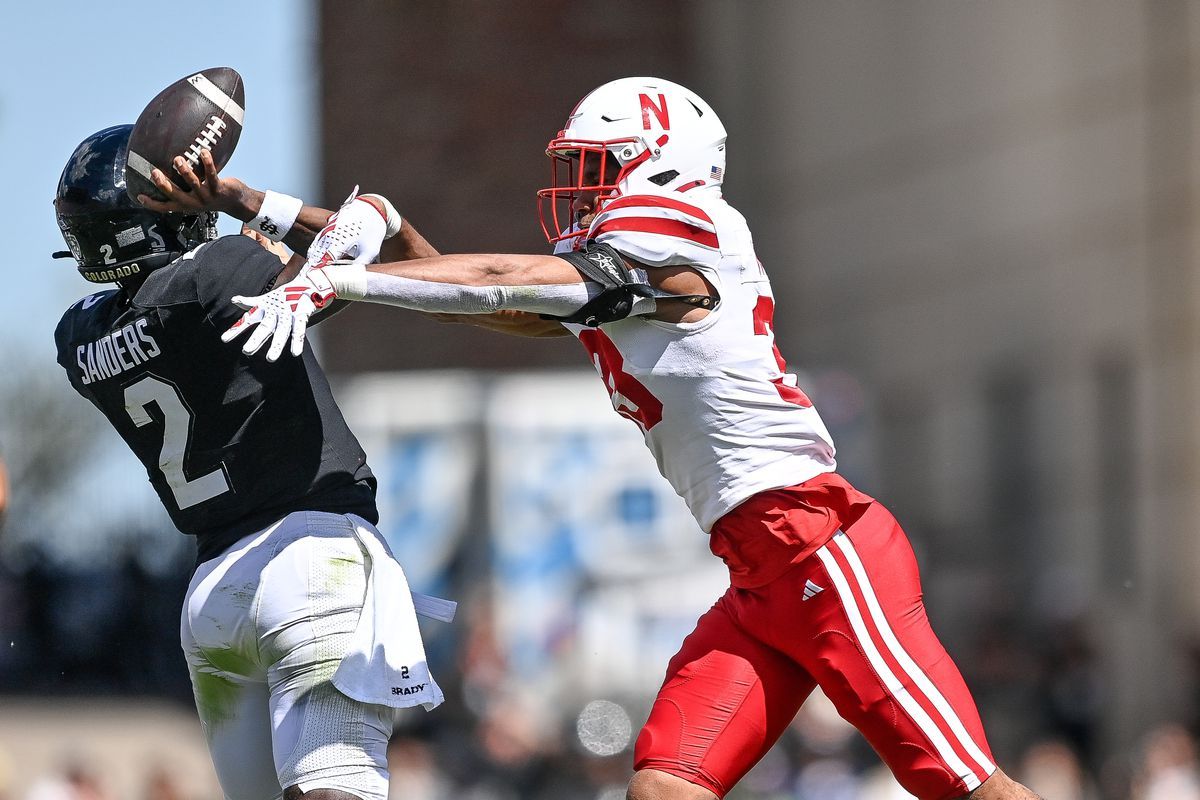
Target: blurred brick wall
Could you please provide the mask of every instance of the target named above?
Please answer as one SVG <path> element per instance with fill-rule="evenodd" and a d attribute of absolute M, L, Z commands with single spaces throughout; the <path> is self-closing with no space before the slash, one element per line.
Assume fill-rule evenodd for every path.
<path fill-rule="evenodd" d="M 694 53 L 681 0 L 648 4 L 627 0 L 604 3 L 604 15 L 582 12 L 595 6 L 561 0 L 495 3 L 455 0 L 435 3 L 405 2 L 319 3 L 321 167 L 323 202 L 338 203 L 354 184 L 387 194 L 424 235 L 443 252 L 545 252 L 547 247 L 537 222 L 535 191 L 547 183 L 550 165 L 542 152 L 580 96 L 606 80 L 636 74 L 654 74 L 680 79 Z M 507 368 L 582 364 L 581 351 L 573 338 L 524 342 L 463 326 L 434 323 L 410 313 L 362 304 L 321 327 L 324 359 L 337 371 L 443 367 Z"/>

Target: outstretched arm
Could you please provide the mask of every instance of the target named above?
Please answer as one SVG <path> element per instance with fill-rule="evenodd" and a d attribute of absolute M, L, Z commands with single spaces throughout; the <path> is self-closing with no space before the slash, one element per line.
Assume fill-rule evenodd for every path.
<path fill-rule="evenodd" d="M 581 274 L 563 258 L 547 256 L 474 254 L 442 256 L 370 266 L 344 262 L 302 270 L 294 280 L 256 297 L 233 297 L 233 301 L 249 311 L 222 336 L 228 342 L 254 327 L 242 350 L 253 355 L 270 339 L 266 357 L 270 362 L 278 359 L 290 338 L 292 355 L 301 355 L 309 319 L 335 299 L 367 300 L 433 313 L 488 314 L 499 311 L 519 311 L 565 316 L 580 310 L 601 291 L 599 285 L 586 282 Z"/>
<path fill-rule="evenodd" d="M 644 266 L 628 260 L 603 244 L 590 251 L 551 256 L 496 254 L 449 255 L 380 264 L 335 262 L 316 269 L 304 269 L 293 282 L 256 297 L 236 297 L 232 300 L 250 311 L 223 336 L 228 342 L 252 326 L 258 326 L 242 348 L 248 355 L 258 351 L 269 337 L 268 361 L 277 360 L 290 336 L 292 354 L 300 355 L 309 317 L 335 299 L 364 300 L 430 313 L 489 314 L 501 311 L 529 312 L 593 326 L 640 314 L 668 322 L 689 322 L 706 316 L 715 303 L 707 280 L 691 267 L 656 268 L 648 282 Z M 661 310 L 654 287 L 674 287 L 696 287 L 686 294 L 667 290 Z"/>
<path fill-rule="evenodd" d="M 522 312 L 569 318 L 582 311 L 579 321 L 614 313 L 600 322 L 640 315 L 671 323 L 692 322 L 708 314 L 718 291 L 695 269 L 681 266 L 649 268 L 602 246 L 586 254 L 578 253 L 551 256 L 486 254 L 453 255 L 384 264 L 333 264 L 323 270 L 336 296 L 346 299 L 382 303 L 430 313 L 487 314 L 499 311 Z M 608 291 L 635 285 L 640 280 L 645 291 L 632 291 L 627 298 L 628 306 L 608 306 L 595 298 Z M 616 261 L 626 270 L 623 278 L 616 277 Z"/>
<path fill-rule="evenodd" d="M 428 258 L 440 255 L 437 249 L 424 238 L 413 226 L 410 220 L 406 217 L 398 234 L 384 242 L 380 252 L 380 260 L 388 262 L 405 261 L 422 258 Z"/>
<path fill-rule="evenodd" d="M 163 213 L 169 212 L 192 213 L 214 211 L 226 214 L 247 223 L 257 218 L 262 210 L 266 192 L 252 188 L 239 179 L 220 175 L 208 150 L 203 150 L 200 155 L 206 178 L 202 180 L 184 159 L 176 159 L 175 167 L 191 191 L 183 191 L 157 169 L 152 172 L 152 180 L 166 199 L 158 200 L 142 195 L 138 199 L 146 208 Z M 558 323 L 542 319 L 535 314 L 510 311 L 501 315 L 481 314 L 462 315 L 437 313 L 436 318 L 446 322 L 462 322 L 513 335 L 538 337 L 569 335 Z M 380 256 L 390 262 L 436 257 L 441 254 L 406 219 L 398 233 L 385 241 Z M 316 206 L 303 205 L 283 240 L 297 254 L 305 253 L 328 221 L 332 211 Z M 304 260 L 302 256 L 296 255 L 288 264 L 279 281 L 281 285 L 295 278 Z"/>
<path fill-rule="evenodd" d="M 517 287 L 584 283 L 584 278 L 569 262 L 557 256 L 518 254 L 453 254 L 413 260 L 366 265 L 367 277 L 375 275 L 470 287 L 500 286 Z M 337 265 L 346 268 L 351 265 Z"/>
<path fill-rule="evenodd" d="M 324 274 L 336 296 L 345 299 L 381 303 L 429 313 L 489 314 L 501 311 L 514 311 L 569 317 L 602 291 L 600 286 L 589 282 L 568 262 L 556 256 L 490 254 L 466 254 L 370 265 L 335 264 L 325 268 Z"/>
<path fill-rule="evenodd" d="M 556 321 L 541 318 L 538 314 L 514 310 L 504 310 L 491 313 L 449 313 L 429 312 L 429 316 L 443 323 L 467 324 L 499 333 L 530 338 L 556 338 L 570 335 L 569 331 Z M 411 224 L 407 217 L 399 234 L 385 242 L 381 252 L 381 259 L 388 262 L 396 262 L 435 257 L 441 255 Z"/>

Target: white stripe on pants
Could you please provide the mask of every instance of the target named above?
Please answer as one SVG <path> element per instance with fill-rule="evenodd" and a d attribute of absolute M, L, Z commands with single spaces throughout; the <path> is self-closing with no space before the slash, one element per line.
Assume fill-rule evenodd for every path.
<path fill-rule="evenodd" d="M 851 569 L 849 573 L 843 569 L 828 545 L 818 549 L 817 555 L 832 580 L 857 639 L 886 688 L 932 744 L 940 757 L 963 781 L 969 791 L 976 789 L 995 769 L 967 732 L 965 727 L 948 702 L 902 647 L 884 614 L 866 573 L 849 537 L 839 531 L 832 543 L 843 555 Z M 935 721 L 904 684 L 882 655 L 881 649 L 887 652 L 898 664 L 904 676 L 937 712 L 940 721 Z M 852 589 L 852 585 L 862 594 L 867 613 L 879 633 L 874 637 L 864 619 L 864 612 Z M 975 763 L 970 767 L 959 755 L 949 741 L 948 733 Z"/>

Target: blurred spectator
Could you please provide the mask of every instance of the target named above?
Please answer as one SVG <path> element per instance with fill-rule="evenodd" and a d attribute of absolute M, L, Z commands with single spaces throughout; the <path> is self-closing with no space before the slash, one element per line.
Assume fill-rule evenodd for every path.
<path fill-rule="evenodd" d="M 1011 609 L 997 609 L 980 619 L 974 632 L 976 650 L 965 660 L 964 669 L 973 687 L 981 714 L 988 724 L 988 738 L 996 758 L 1015 758 L 1029 740 L 1031 723 L 1038 726 L 1045 711 L 1045 703 L 1039 695 L 1040 659 L 1036 648 L 1032 646 L 1024 624 L 1019 614 Z"/>
<path fill-rule="evenodd" d="M 1057 800 L 1094 800 L 1098 796 L 1086 776 L 1082 765 L 1074 750 L 1066 743 L 1060 740 L 1046 740 L 1032 745 L 1024 754 L 1020 762 L 1020 775 L 1022 782 L 1032 790 L 1045 797 Z"/>
<path fill-rule="evenodd" d="M 102 789 L 98 779 L 92 770 L 77 762 L 71 762 L 64 769 L 62 773 L 50 776 L 37 781 L 31 786 L 24 800 L 106 800 L 106 795 Z"/>
<path fill-rule="evenodd" d="M 1145 738 L 1142 753 L 1142 761 L 1135 776 L 1132 791 L 1132 800 L 1200 800 L 1200 765 L 1198 765 L 1195 739 L 1181 725 L 1167 724 L 1152 730 Z"/>
<path fill-rule="evenodd" d="M 388 795 L 391 800 L 444 800 L 456 795 L 446 775 L 439 770 L 429 744 L 414 737 L 396 737 L 390 742 L 387 753 L 390 778 Z"/>
<path fill-rule="evenodd" d="M 67 767 L 65 776 L 72 800 L 104 800 L 105 794 L 95 773 L 80 763 L 73 763 Z"/>
<path fill-rule="evenodd" d="M 1051 628 L 1042 638 L 1045 650 L 1041 688 L 1043 699 L 1042 705 L 1048 713 L 1050 725 L 1087 764 L 1094 765 L 1097 758 L 1095 736 L 1098 731 L 1105 695 L 1093 645 L 1084 620 L 1076 619 Z"/>
<path fill-rule="evenodd" d="M 491 773 L 499 786 L 528 786 L 540 782 L 543 768 L 541 759 L 550 743 L 545 740 L 545 731 L 553 729 L 546 726 L 534 709 L 518 695 L 510 693 L 492 699 L 475 729 L 476 747 L 487 763 L 486 769 Z"/>
<path fill-rule="evenodd" d="M 142 800 L 184 800 L 185 795 L 173 778 L 169 769 L 160 765 L 152 770 L 147 776 L 145 786 L 142 793 Z"/>
<path fill-rule="evenodd" d="M 8 753 L 0 748 L 0 800 L 12 800 L 13 796 L 11 790 L 14 777 L 12 761 Z"/>
<path fill-rule="evenodd" d="M 882 767 L 873 767 L 864 777 L 860 794 L 856 798 L 856 800 L 914 800 L 913 796 L 902 788 L 888 770 Z"/>
<path fill-rule="evenodd" d="M 859 778 L 852 770 L 848 762 L 839 758 L 822 758 L 809 763 L 798 772 L 795 786 L 795 796 L 806 798 L 810 797 L 831 800 L 859 800 L 861 784 Z M 905 797 L 904 792 L 899 797 Z"/>
<path fill-rule="evenodd" d="M 3 458 L 0 456 L 0 531 L 4 526 L 4 521 L 9 501 L 9 493 L 7 472 Z"/>

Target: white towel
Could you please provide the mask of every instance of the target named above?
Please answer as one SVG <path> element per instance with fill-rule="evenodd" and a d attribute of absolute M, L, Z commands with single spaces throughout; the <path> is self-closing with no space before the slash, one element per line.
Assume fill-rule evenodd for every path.
<path fill-rule="evenodd" d="M 420 704 L 428 711 L 443 703 L 444 697 L 429 669 L 414 607 L 414 599 L 401 566 L 391 554 L 381 536 L 369 525 L 355 524 L 355 534 L 362 544 L 370 562 L 364 606 L 349 649 L 333 675 L 332 682 L 345 695 L 361 702 L 399 708 L 411 707 Z M 455 603 L 421 595 L 421 603 L 431 615 L 442 619 L 453 618 Z"/>
<path fill-rule="evenodd" d="M 417 614 L 448 623 L 453 622 L 457 607 L 457 602 L 438 597 L 415 592 L 411 592 L 414 608 Z"/>

